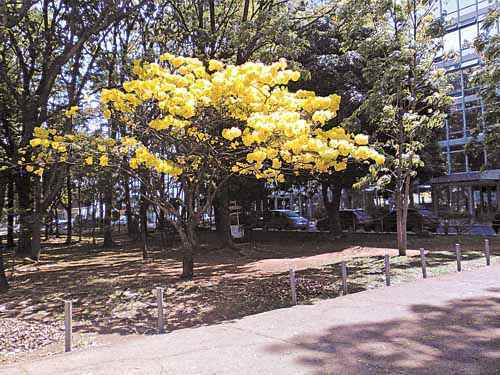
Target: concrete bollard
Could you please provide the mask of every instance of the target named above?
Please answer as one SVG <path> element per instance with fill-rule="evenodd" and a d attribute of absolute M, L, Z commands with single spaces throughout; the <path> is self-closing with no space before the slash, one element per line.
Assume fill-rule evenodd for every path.
<path fill-rule="evenodd" d="M 64 304 L 64 315 L 65 321 L 64 319 L 65 331 L 65 352 L 71 352 L 72 348 L 72 301 L 65 301 Z"/>
<path fill-rule="evenodd" d="M 342 286 L 343 294 L 346 295 L 348 294 L 347 279 L 347 269 L 346 262 L 342 261 L 344 262 L 341 262 L 341 268 L 342 282 Z"/>
<path fill-rule="evenodd" d="M 390 286 L 390 259 L 388 254 L 385 254 L 384 261 L 385 274 L 386 286 Z"/>
<path fill-rule="evenodd" d="M 485 251 L 486 265 L 489 266 L 490 266 L 490 246 L 489 239 L 485 239 Z"/>
<path fill-rule="evenodd" d="M 455 247 L 456 256 L 457 264 L 457 271 L 460 272 L 462 271 L 461 262 L 461 248 L 460 244 L 456 244 Z"/>
<path fill-rule="evenodd" d="M 163 297 L 164 289 L 160 287 L 157 287 L 156 290 L 157 303 L 158 317 L 158 333 L 160 334 L 165 333 L 164 323 L 163 302 Z"/>
<path fill-rule="evenodd" d="M 296 281 L 295 273 L 294 269 L 290 268 L 289 270 L 289 274 L 291 293 L 292 305 L 297 305 L 297 300 Z"/>
<path fill-rule="evenodd" d="M 420 257 L 421 261 L 422 275 L 424 279 L 427 278 L 426 263 L 425 254 L 425 250 L 424 248 L 420 248 Z"/>

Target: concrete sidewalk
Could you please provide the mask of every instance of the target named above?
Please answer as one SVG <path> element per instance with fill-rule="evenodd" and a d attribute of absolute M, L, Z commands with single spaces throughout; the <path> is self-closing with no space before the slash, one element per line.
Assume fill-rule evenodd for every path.
<path fill-rule="evenodd" d="M 471 272 L 467 272 L 359 293 L 314 304 L 272 311 L 217 325 L 176 331 L 171 333 L 132 340 L 110 347 L 102 347 L 1 368 L 0 375 L 34 374 L 39 375 L 80 374 L 125 375 L 136 374 L 415 374 L 500 374 L 500 264 Z"/>

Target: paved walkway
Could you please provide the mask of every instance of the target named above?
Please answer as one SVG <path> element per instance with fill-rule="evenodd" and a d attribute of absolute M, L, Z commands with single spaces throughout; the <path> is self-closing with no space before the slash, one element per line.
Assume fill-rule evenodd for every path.
<path fill-rule="evenodd" d="M 217 325 L 176 331 L 168 334 L 130 340 L 117 345 L 58 355 L 45 359 L 0 369 L 0 375 L 34 374 L 38 375 L 71 374 L 85 375 L 174 374 L 398 374 L 500 374 L 500 264 L 471 272 L 467 272 L 359 293 L 321 302 L 315 305 L 306 305 L 264 313 Z"/>

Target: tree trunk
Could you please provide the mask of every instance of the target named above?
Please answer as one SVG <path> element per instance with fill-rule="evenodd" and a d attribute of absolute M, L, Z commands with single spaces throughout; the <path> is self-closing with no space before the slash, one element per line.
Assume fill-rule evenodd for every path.
<path fill-rule="evenodd" d="M 223 189 L 215 198 L 213 202 L 215 223 L 217 235 L 218 238 L 221 242 L 221 247 L 224 248 L 238 249 L 232 238 L 230 229 L 229 200 L 227 189 Z"/>
<path fill-rule="evenodd" d="M 58 238 L 60 237 L 59 226 L 59 220 L 57 208 L 58 207 L 54 208 L 55 227 L 55 237 Z"/>
<path fill-rule="evenodd" d="M 112 202 L 113 196 L 112 189 L 113 187 L 111 181 L 107 181 L 104 192 L 104 203 L 105 207 L 104 218 L 103 247 L 109 247 L 113 246 L 112 229 Z M 111 179 L 111 176 L 108 177 Z"/>
<path fill-rule="evenodd" d="M 409 183 L 409 188 L 410 188 L 407 195 L 408 197 L 409 203 L 409 207 L 414 208 L 415 206 L 414 196 L 413 191 L 413 183 L 411 180 Z"/>
<path fill-rule="evenodd" d="M 71 175 L 70 168 L 68 168 L 68 173 L 66 179 L 66 183 L 67 195 L 68 199 L 66 208 L 67 218 L 67 230 L 66 243 L 71 244 L 72 240 L 72 192 Z"/>
<path fill-rule="evenodd" d="M 183 279 L 187 279 L 189 280 L 193 278 L 194 274 L 194 264 L 193 251 L 192 247 L 188 245 L 184 245 L 183 256 L 183 269 L 181 277 Z"/>
<path fill-rule="evenodd" d="M 15 179 L 15 182 L 17 190 L 19 213 L 19 230 L 17 247 L 16 252 L 16 256 L 27 257 L 31 256 L 31 231 L 30 218 L 33 208 L 33 202 L 31 194 L 31 178 L 25 173 L 20 172 L 23 174 L 18 174 Z"/>
<path fill-rule="evenodd" d="M 147 218 L 148 202 L 145 196 L 146 192 L 146 188 L 142 182 L 140 187 L 141 191 L 140 202 L 140 222 L 141 232 L 143 244 L 143 259 L 147 259 L 148 255 L 148 248 L 147 243 L 148 237 Z"/>
<path fill-rule="evenodd" d="M 134 237 L 136 232 L 133 224 L 133 220 L 131 203 L 130 194 L 130 180 L 128 176 L 126 176 L 123 181 L 124 187 L 124 191 L 125 209 L 125 213 L 127 220 L 127 232 L 130 237 L 133 233 Z"/>
<path fill-rule="evenodd" d="M 4 180 L 0 178 L 0 223 L 2 223 L 6 196 L 6 192 L 8 183 L 6 184 Z M 1 247 L 3 239 L 1 235 L 0 238 L 0 247 Z"/>
<path fill-rule="evenodd" d="M 3 257 L 4 251 L 4 246 L 2 246 L 2 240 L 0 236 L 0 292 L 5 292 L 9 287 L 5 272 L 4 261 Z M 3 216 L 4 207 L 6 198 L 6 190 L 8 190 L 9 180 L 6 185 L 4 180 L 0 180 L 0 222 L 2 222 Z"/>
<path fill-rule="evenodd" d="M 41 247 L 41 222 L 40 217 L 38 213 L 34 213 L 31 218 L 31 259 L 38 261 L 40 257 Z"/>
<path fill-rule="evenodd" d="M 81 243 L 82 239 L 83 219 L 82 215 L 81 204 L 81 187 L 79 182 L 78 187 L 78 213 L 79 221 L 78 230 L 79 240 Z"/>
<path fill-rule="evenodd" d="M 334 183 L 322 183 L 322 195 L 325 208 L 327 213 L 330 232 L 332 235 L 337 236 L 342 234 L 342 227 L 340 219 L 339 210 L 340 205 L 341 193 L 342 188 L 340 184 Z M 328 189 L 330 189 L 332 196 L 331 201 L 328 195 Z"/>
<path fill-rule="evenodd" d="M 397 190 L 395 195 L 396 205 L 397 234 L 397 245 L 400 256 L 406 256 L 407 248 L 407 218 L 408 206 L 409 184 L 409 180 L 407 177 L 404 182 L 402 190 Z"/>
<path fill-rule="evenodd" d="M 9 286 L 7 278 L 5 272 L 4 255 L 4 251 L 3 247 L 0 246 L 0 292 L 4 292 L 8 290 Z"/>
<path fill-rule="evenodd" d="M 103 194 L 99 194 L 99 202 L 98 200 L 99 208 L 99 221 L 98 219 L 99 224 L 98 227 L 101 232 L 103 229 L 104 209 Z"/>
<path fill-rule="evenodd" d="M 178 230 L 181 240 L 183 247 L 183 271 L 181 277 L 183 279 L 192 279 L 194 275 L 194 251 L 198 246 L 198 242 L 196 233 L 195 229 L 195 225 L 188 223 L 185 229 Z"/>
<path fill-rule="evenodd" d="M 15 246 L 14 241 L 14 183 L 14 178 L 10 174 L 8 183 L 7 200 L 7 211 L 8 209 L 7 218 L 7 247 L 11 248 Z"/>
<path fill-rule="evenodd" d="M 95 201 L 92 201 L 92 232 L 91 230 L 92 238 L 92 244 L 95 245 L 96 243 L 96 235 L 95 231 L 96 231 L 97 220 L 96 209 L 97 211 L 97 206 Z"/>
<path fill-rule="evenodd" d="M 37 182 L 35 181 L 33 185 L 34 205 L 34 210 L 30 216 L 31 246 L 31 259 L 38 261 L 40 256 L 41 248 L 41 226 L 42 224 L 40 211 L 41 213 L 41 185 L 39 181 Z M 57 209 L 56 214 L 57 216 Z"/>

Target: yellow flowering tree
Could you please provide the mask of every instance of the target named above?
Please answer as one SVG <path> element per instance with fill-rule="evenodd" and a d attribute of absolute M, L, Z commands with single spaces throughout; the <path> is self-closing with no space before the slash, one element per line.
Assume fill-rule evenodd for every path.
<path fill-rule="evenodd" d="M 260 179 L 282 182 L 287 173 L 298 173 L 303 170 L 320 173 L 345 169 L 349 158 L 364 161 L 384 162 L 383 156 L 369 147 L 367 136 L 349 134 L 340 126 L 325 131 L 322 126 L 336 115 L 341 99 L 336 95 L 321 97 L 310 91 L 289 92 L 288 83 L 299 79 L 301 73 L 288 69 L 285 59 L 269 65 L 251 62 L 236 66 L 213 60 L 205 63 L 197 59 L 171 55 L 162 54 L 158 63 L 135 62 L 133 68 L 136 79 L 125 82 L 122 89 L 104 89 L 101 95 L 101 103 L 104 116 L 120 122 L 127 133 L 117 142 L 108 141 L 97 159 L 95 145 L 106 142 L 93 139 L 94 146 L 78 154 L 84 164 L 116 165 L 126 169 L 127 173 L 144 179 L 145 170 L 152 178 L 147 181 L 151 190 L 158 189 L 153 177 L 167 175 L 176 180 L 182 194 L 181 203 L 167 195 L 151 194 L 147 197 L 169 216 L 178 231 L 184 247 L 183 277 L 191 277 L 193 273 L 193 251 L 198 245 L 195 228 L 202 214 L 210 208 L 217 189 L 233 174 L 253 175 Z M 81 148 L 83 143 L 74 146 Z"/>

